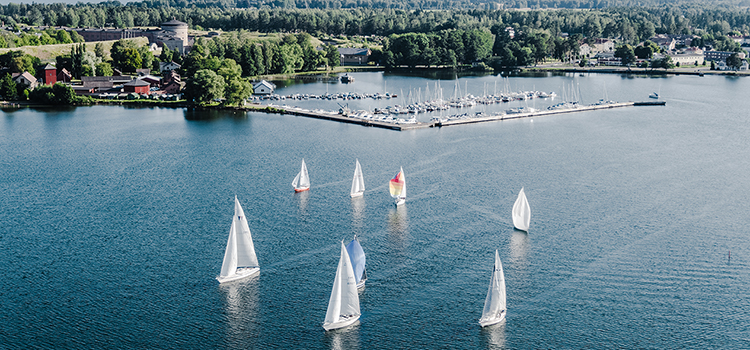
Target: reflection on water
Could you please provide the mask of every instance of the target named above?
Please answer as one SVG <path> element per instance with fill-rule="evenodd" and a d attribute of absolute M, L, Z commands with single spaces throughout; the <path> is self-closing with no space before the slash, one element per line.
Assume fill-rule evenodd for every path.
<path fill-rule="evenodd" d="M 498 324 L 487 327 L 482 327 L 481 330 L 482 340 L 485 346 L 482 346 L 482 348 L 489 349 L 504 349 L 506 341 L 505 327 L 507 319 L 502 321 Z"/>
<path fill-rule="evenodd" d="M 199 120 L 210 120 L 219 119 L 227 117 L 234 118 L 247 118 L 247 114 L 245 112 L 229 110 L 212 109 L 192 108 L 186 108 L 184 114 L 186 120 L 196 121 Z"/>
<path fill-rule="evenodd" d="M 522 231 L 514 230 L 511 236 L 510 240 L 510 244 L 511 262 L 517 264 L 526 265 L 528 252 L 530 243 L 528 234 Z"/>
<path fill-rule="evenodd" d="M 363 219 L 365 206 L 364 195 L 356 198 L 352 198 L 352 222 L 355 229 L 355 233 L 359 234 L 363 226 Z"/>
<path fill-rule="evenodd" d="M 343 329 L 325 332 L 326 342 L 330 345 L 329 348 L 333 350 L 339 350 L 360 349 L 360 339 L 359 335 L 360 329 L 360 321 L 358 320 L 352 325 Z"/>
<path fill-rule="evenodd" d="M 403 236 L 407 233 L 408 227 L 408 217 L 405 203 L 389 211 L 388 220 L 388 230 L 391 235 Z"/>
<path fill-rule="evenodd" d="M 224 305 L 227 324 L 227 342 L 237 348 L 243 348 L 252 343 L 258 335 L 256 327 L 259 323 L 258 319 L 259 293 L 258 289 L 259 277 L 259 273 L 254 276 L 238 281 L 220 285 L 221 292 L 224 293 L 225 305 Z"/>
<path fill-rule="evenodd" d="M 297 197 L 299 208 L 299 213 L 302 217 L 307 215 L 307 209 L 308 201 L 310 193 L 309 191 L 305 191 L 303 192 L 298 192 L 300 193 L 295 192 L 293 195 Z"/>

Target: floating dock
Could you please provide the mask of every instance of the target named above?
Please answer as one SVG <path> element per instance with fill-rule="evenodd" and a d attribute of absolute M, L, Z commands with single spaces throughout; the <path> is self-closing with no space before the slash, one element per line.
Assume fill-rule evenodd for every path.
<path fill-rule="evenodd" d="M 540 117 L 552 115 L 609 109 L 636 106 L 662 106 L 666 105 L 666 101 L 645 101 L 643 102 L 624 102 L 604 103 L 584 106 L 580 106 L 573 108 L 565 108 L 549 110 L 542 110 L 525 113 L 500 114 L 491 116 L 469 117 L 444 121 L 421 122 L 411 123 L 397 123 L 358 118 L 332 112 L 314 111 L 307 110 L 296 107 L 282 106 L 272 106 L 276 113 L 287 114 L 320 119 L 336 121 L 340 122 L 387 129 L 401 131 L 434 127 L 440 127 L 507 120 Z"/>

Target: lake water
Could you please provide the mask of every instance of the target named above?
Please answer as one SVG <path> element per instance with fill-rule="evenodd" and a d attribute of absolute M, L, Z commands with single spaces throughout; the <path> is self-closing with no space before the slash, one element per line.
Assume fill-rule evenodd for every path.
<path fill-rule="evenodd" d="M 658 90 L 667 102 L 665 107 L 635 107 L 470 125 L 398 132 L 293 116 L 97 106 L 72 109 L 28 109 L 2 112 L 0 127 L 0 348 L 117 349 L 229 349 L 634 348 L 750 348 L 750 247 L 747 200 L 750 196 L 750 98 L 750 79 L 725 77 L 630 77 L 615 75 L 567 75 L 539 77 L 463 77 L 458 84 L 478 96 L 499 82 L 514 90 L 577 91 L 585 104 L 605 97 L 614 101 L 643 100 Z M 356 234 L 366 252 L 369 281 L 360 296 L 362 315 L 359 325 L 342 331 L 324 332 L 322 326 L 342 241 Z M 220 287 L 217 282 L 236 196 L 245 208 L 261 267 L 260 276 Z M 314 83 L 281 86 L 279 93 L 341 91 L 377 92 L 416 89 L 438 81 L 424 78 L 361 72 L 353 85 Z M 497 248 L 504 264 L 508 298 L 507 320 L 496 327 L 481 329 L 478 324 Z M 510 211 L 520 187 L 524 186 L 532 211 L 529 234 L 513 230 Z M 395 209 L 386 183 L 403 165 L 409 191 L 406 204 Z M 362 163 L 367 191 L 362 199 L 348 197 L 356 157 Z M 294 195 L 291 184 L 304 157 L 313 183 L 309 192 Z M 452 93 L 453 80 L 440 80 L 446 94 Z"/>

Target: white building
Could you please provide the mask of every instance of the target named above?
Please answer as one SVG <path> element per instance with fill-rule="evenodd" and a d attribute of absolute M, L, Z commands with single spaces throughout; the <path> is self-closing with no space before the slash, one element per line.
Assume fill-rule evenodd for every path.
<path fill-rule="evenodd" d="M 264 80 L 261 80 L 261 81 L 253 85 L 253 93 L 256 95 L 265 95 L 272 94 L 276 88 L 275 84 L 269 82 Z"/>

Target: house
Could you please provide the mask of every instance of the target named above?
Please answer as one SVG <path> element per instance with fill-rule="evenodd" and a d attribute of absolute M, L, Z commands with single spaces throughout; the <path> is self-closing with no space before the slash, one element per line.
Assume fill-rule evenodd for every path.
<path fill-rule="evenodd" d="M 56 67 L 51 64 L 48 64 L 43 68 L 44 72 L 43 83 L 46 85 L 51 85 L 56 83 L 57 81 L 57 71 Z"/>
<path fill-rule="evenodd" d="M 95 93 L 96 89 L 97 88 L 91 87 L 86 87 L 78 85 L 74 85 L 76 86 L 71 86 L 71 87 L 76 94 L 77 95 L 91 95 Z"/>
<path fill-rule="evenodd" d="M 161 84 L 162 78 L 160 77 L 155 76 L 151 75 L 143 75 L 138 78 L 149 83 L 151 87 L 159 87 Z"/>
<path fill-rule="evenodd" d="M 57 72 L 57 81 L 64 82 L 71 82 L 72 78 L 72 74 L 65 68 L 63 68 Z"/>
<path fill-rule="evenodd" d="M 579 48 L 579 54 L 583 57 L 588 57 L 590 56 L 592 52 L 592 48 L 587 43 L 583 43 Z"/>
<path fill-rule="evenodd" d="M 123 85 L 124 92 L 128 93 L 145 94 L 149 94 L 151 84 L 147 82 L 140 79 L 133 79 L 133 80 Z"/>
<path fill-rule="evenodd" d="M 711 50 L 713 51 L 705 51 L 704 53 L 706 62 L 707 61 L 713 61 L 726 62 L 726 59 L 730 56 L 736 52 L 719 51 L 715 51 Z M 745 59 L 745 54 L 741 52 L 742 53 L 737 53 L 740 59 Z"/>
<path fill-rule="evenodd" d="M 679 63 L 680 66 L 689 65 L 695 65 L 693 64 L 702 65 L 704 62 L 704 54 L 684 53 L 681 54 L 677 54 L 671 55 L 672 62 L 676 65 Z"/>
<path fill-rule="evenodd" d="M 615 49 L 615 44 L 613 40 L 600 38 L 596 39 L 593 45 L 592 50 L 594 52 L 613 52 Z"/>
<path fill-rule="evenodd" d="M 264 80 L 261 80 L 261 81 L 253 85 L 253 93 L 257 95 L 265 95 L 272 94 L 276 87 L 275 84 L 269 82 Z"/>
<path fill-rule="evenodd" d="M 660 34 L 656 36 L 649 39 L 651 41 L 658 45 L 659 47 L 665 51 L 671 51 L 675 49 L 676 43 L 675 39 L 663 34 Z"/>
<path fill-rule="evenodd" d="M 340 64 L 343 65 L 365 65 L 369 62 L 369 57 L 372 53 L 369 48 L 338 48 L 338 51 L 341 57 Z"/>
<path fill-rule="evenodd" d="M 183 82 L 176 80 L 172 80 L 167 83 L 163 85 L 162 84 L 162 89 L 165 94 L 179 94 L 182 90 L 186 84 Z"/>
<path fill-rule="evenodd" d="M 173 71 L 181 68 L 181 65 L 172 61 L 173 62 L 160 62 L 160 72 L 163 73 L 169 71 Z"/>
<path fill-rule="evenodd" d="M 36 78 L 28 72 L 23 72 L 23 73 L 16 75 L 13 79 L 14 82 L 19 83 L 25 85 L 28 89 L 33 90 L 36 86 L 37 88 L 38 83 Z"/>

